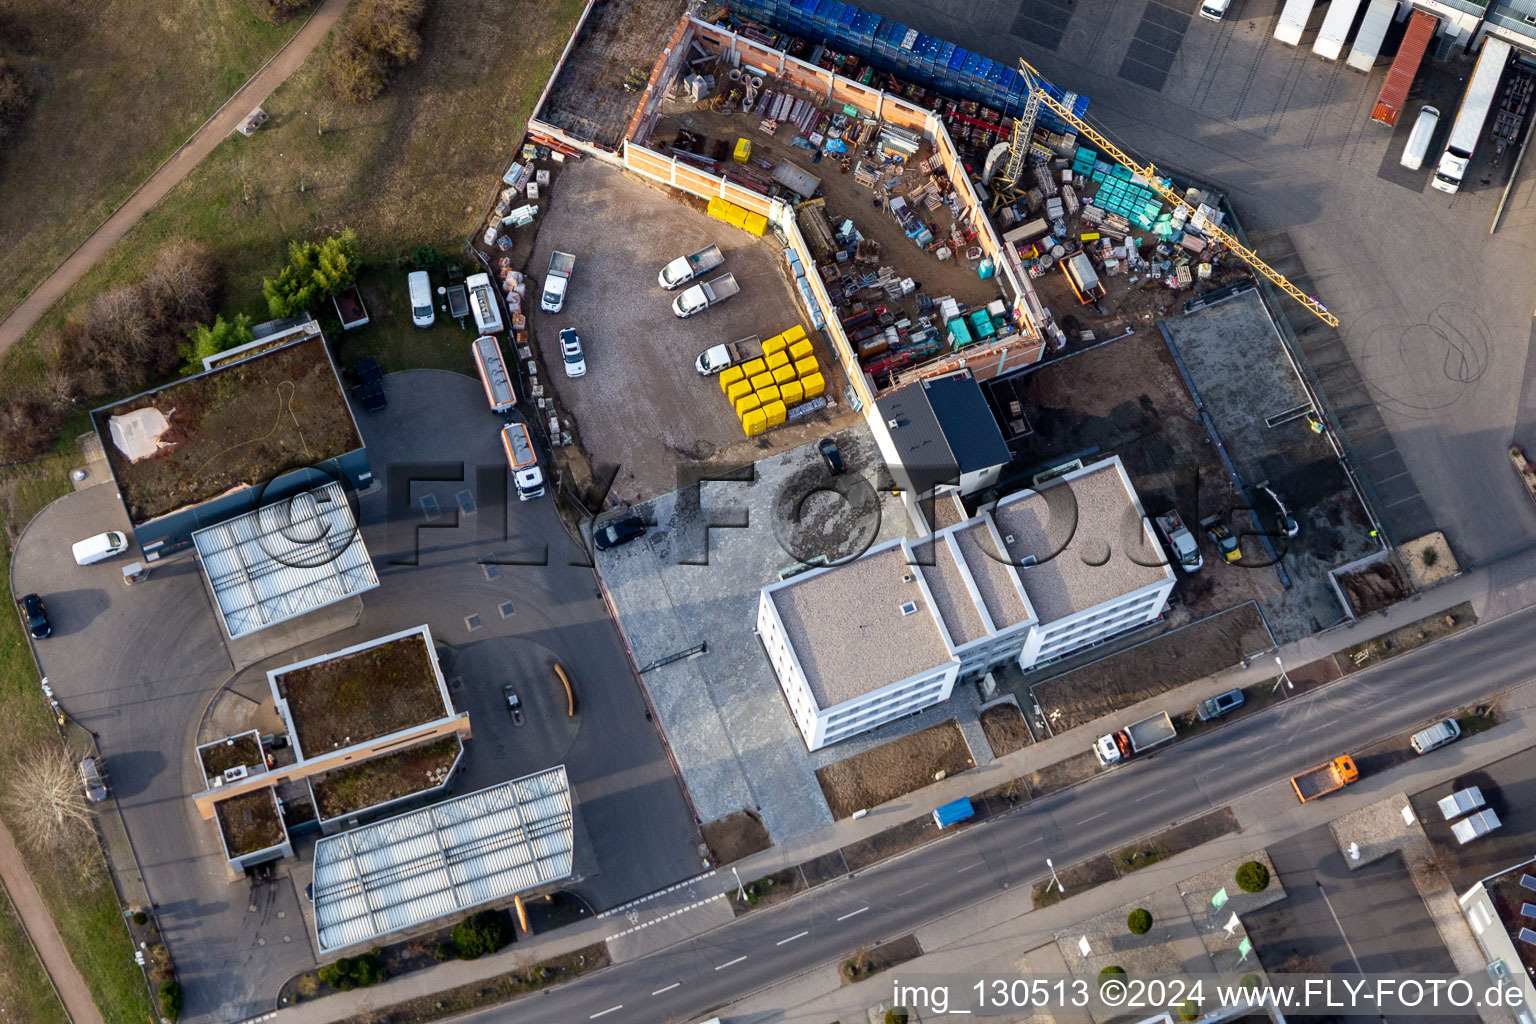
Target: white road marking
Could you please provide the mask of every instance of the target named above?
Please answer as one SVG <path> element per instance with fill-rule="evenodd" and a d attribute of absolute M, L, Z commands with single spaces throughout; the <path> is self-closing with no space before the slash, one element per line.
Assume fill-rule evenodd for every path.
<path fill-rule="evenodd" d="M 651 993 L 652 996 L 656 996 L 680 987 L 681 982 L 679 981 L 658 990 Z"/>
<path fill-rule="evenodd" d="M 776 942 L 776 946 L 781 946 L 809 934 L 808 931 L 803 931 L 797 934 Z"/>
<path fill-rule="evenodd" d="M 966 865 L 956 871 L 956 874 L 964 874 L 977 867 L 983 866 L 983 862 L 978 861 Z"/>
<path fill-rule="evenodd" d="M 622 1009 L 623 1004 L 619 1004 L 589 1016 L 589 1019 L 596 1019 L 613 1012 Z"/>
<path fill-rule="evenodd" d="M 837 918 L 835 919 L 840 922 L 867 911 L 870 907 L 866 906 Z"/>
<path fill-rule="evenodd" d="M 742 962 L 748 958 L 744 955 L 728 962 L 716 966 L 713 970 L 718 971 L 722 969 L 736 964 Z"/>
<path fill-rule="evenodd" d="M 1079 823 L 1084 824 L 1102 817 L 1108 814 L 1108 810 L 1081 820 Z"/>
<path fill-rule="evenodd" d="M 905 895 L 927 887 L 931 883 L 922 883 L 902 891 L 896 895 Z"/>

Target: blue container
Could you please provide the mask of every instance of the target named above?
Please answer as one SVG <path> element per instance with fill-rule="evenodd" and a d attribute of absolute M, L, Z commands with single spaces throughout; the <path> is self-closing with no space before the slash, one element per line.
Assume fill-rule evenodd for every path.
<path fill-rule="evenodd" d="M 867 39 L 873 38 L 881 22 L 880 16 L 872 13 L 854 8 L 855 13 L 852 25 L 852 31 L 855 36 Z"/>
<path fill-rule="evenodd" d="M 936 68 L 944 68 L 947 73 L 948 64 L 957 46 L 950 42 L 942 42 L 934 63 Z"/>
<path fill-rule="evenodd" d="M 940 829 L 951 826 L 974 816 L 975 810 L 969 799 L 962 798 L 936 808 L 933 814 L 934 821 Z"/>
<path fill-rule="evenodd" d="M 964 66 L 965 60 L 970 56 L 969 52 L 957 46 L 951 55 L 949 62 L 949 67 L 952 72 L 958 73 L 960 69 Z"/>

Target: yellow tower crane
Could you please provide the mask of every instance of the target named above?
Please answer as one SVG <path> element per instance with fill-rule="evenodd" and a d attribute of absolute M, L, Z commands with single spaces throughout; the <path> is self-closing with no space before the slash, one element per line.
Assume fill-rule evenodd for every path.
<path fill-rule="evenodd" d="M 1048 107 L 1060 118 L 1109 154 L 1117 161 L 1138 174 L 1166 201 L 1194 216 L 1197 212 L 1176 192 L 1163 183 L 1152 165 L 1139 163 L 1081 119 L 1047 92 L 1037 71 L 1021 58 L 1019 62 L 1031 94 Z M 1337 327 L 1340 322 L 1319 301 L 1303 292 L 1265 262 L 1253 251 L 1230 234 L 1212 224 L 1208 224 L 1200 229 L 1226 246 L 1256 270 L 1330 326 Z M 1026 149 L 1029 140 L 1023 139 Z"/>

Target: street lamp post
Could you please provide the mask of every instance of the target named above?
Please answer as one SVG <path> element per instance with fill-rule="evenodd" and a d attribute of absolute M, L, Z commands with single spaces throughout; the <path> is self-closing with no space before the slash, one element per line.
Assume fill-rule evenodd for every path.
<path fill-rule="evenodd" d="M 736 868 L 732 865 L 731 869 L 738 885 L 738 897 L 741 903 L 747 903 L 747 895 Z"/>
<path fill-rule="evenodd" d="M 1051 858 L 1047 857 L 1046 862 L 1051 874 L 1052 880 L 1062 895 L 1066 894 L 1064 886 L 1057 875 Z"/>
<path fill-rule="evenodd" d="M 1280 676 L 1271 692 L 1272 697 L 1276 693 L 1283 682 L 1289 692 L 1294 690 L 1294 685 L 1288 676 L 1281 657 L 1277 654 L 1274 659 L 1280 670 Z"/>

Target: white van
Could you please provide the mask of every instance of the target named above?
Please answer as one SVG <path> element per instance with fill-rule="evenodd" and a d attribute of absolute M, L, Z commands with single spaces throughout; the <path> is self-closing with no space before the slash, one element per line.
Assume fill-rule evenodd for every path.
<path fill-rule="evenodd" d="M 1222 20 L 1230 5 L 1231 0 L 1206 0 L 1201 5 L 1199 11 L 1200 15 L 1208 20 L 1217 21 Z"/>
<path fill-rule="evenodd" d="M 75 543 L 72 547 L 73 556 L 78 565 L 85 566 L 106 560 L 127 550 L 129 543 L 127 537 L 122 533 L 115 531 L 109 531 Z"/>
<path fill-rule="evenodd" d="M 1410 170 L 1420 170 L 1424 161 L 1440 115 L 1436 107 L 1426 104 L 1421 108 L 1400 160 L 1402 166 Z"/>
<path fill-rule="evenodd" d="M 435 315 L 431 292 L 430 279 L 427 271 L 413 271 L 408 276 L 408 290 L 414 326 L 425 328 L 431 327 L 435 320 Z"/>
<path fill-rule="evenodd" d="M 1449 744 L 1462 736 L 1459 724 L 1454 719 L 1445 719 L 1415 734 L 1411 738 L 1411 747 L 1416 753 L 1421 755 Z"/>

